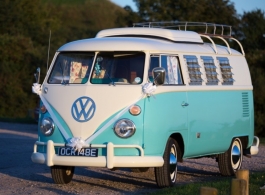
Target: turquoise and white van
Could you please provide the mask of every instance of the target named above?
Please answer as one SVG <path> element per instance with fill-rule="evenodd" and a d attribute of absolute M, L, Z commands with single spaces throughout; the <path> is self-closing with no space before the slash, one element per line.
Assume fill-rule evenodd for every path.
<path fill-rule="evenodd" d="M 45 164 L 51 168 L 51 172 L 54 182 L 64 184 L 70 182 L 73 176 L 75 167 L 79 166 L 92 167 L 104 167 L 111 169 L 124 167 L 144 171 L 150 168 L 154 168 L 157 185 L 161 187 L 173 186 L 176 181 L 178 163 L 189 158 L 208 157 L 215 158 L 218 164 L 221 175 L 233 175 L 241 166 L 243 155 L 254 155 L 258 153 L 259 139 L 254 134 L 253 88 L 249 70 L 241 44 L 231 36 L 231 26 L 204 23 L 154 22 L 135 24 L 135 27 L 103 30 L 98 33 L 95 38 L 76 41 L 68 43 L 59 48 L 54 57 L 43 83 L 34 83 L 32 89 L 41 98 L 39 119 L 38 136 L 31 159 L 36 163 Z M 187 30 L 190 26 L 204 28 L 204 33 L 199 33 Z M 241 49 L 237 51 L 229 47 L 230 40 L 236 41 Z M 224 46 L 214 44 L 216 40 L 222 41 Z M 228 29 L 229 33 L 225 36 L 224 29 Z M 207 32 L 210 28 L 214 29 L 213 33 Z M 178 27 L 180 30 L 173 30 L 172 27 Z M 223 29 L 217 34 L 218 28 Z"/>

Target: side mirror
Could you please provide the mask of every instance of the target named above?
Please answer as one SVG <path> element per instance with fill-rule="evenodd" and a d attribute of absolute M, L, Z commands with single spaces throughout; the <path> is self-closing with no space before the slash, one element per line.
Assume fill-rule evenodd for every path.
<path fill-rule="evenodd" d="M 39 83 L 40 77 L 40 68 L 37 68 L 36 73 L 34 74 L 36 81 L 36 83 Z"/>
<path fill-rule="evenodd" d="M 165 78 L 165 69 L 161 67 L 157 67 L 152 70 L 152 74 L 154 79 L 154 84 L 156 85 L 160 85 L 164 84 Z"/>

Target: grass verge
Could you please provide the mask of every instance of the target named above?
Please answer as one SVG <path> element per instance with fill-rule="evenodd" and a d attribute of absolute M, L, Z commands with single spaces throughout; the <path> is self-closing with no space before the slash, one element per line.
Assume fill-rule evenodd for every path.
<path fill-rule="evenodd" d="M 234 177 L 225 177 L 217 181 L 212 182 L 194 183 L 177 186 L 175 187 L 162 189 L 152 193 L 149 194 L 152 195 L 200 195 L 200 188 L 203 187 L 209 187 L 216 188 L 218 191 L 218 195 L 230 195 L 230 189 L 231 182 Z M 265 185 L 265 171 L 260 171 L 262 172 L 258 172 L 250 173 L 249 178 L 249 195 L 265 195 L 265 190 L 260 190 L 260 186 L 261 187 Z"/>

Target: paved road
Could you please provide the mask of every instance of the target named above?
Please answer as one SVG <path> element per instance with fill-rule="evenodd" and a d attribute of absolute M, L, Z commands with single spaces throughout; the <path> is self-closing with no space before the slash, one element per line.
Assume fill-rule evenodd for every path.
<path fill-rule="evenodd" d="M 69 195 L 76 194 L 96 194 L 100 195 L 107 194 L 144 194 L 157 190 L 154 176 L 153 169 L 149 169 L 149 171 L 144 173 L 133 173 L 126 169 L 111 171 L 107 169 L 99 168 L 76 168 L 76 172 L 71 183 L 66 185 L 58 185 L 54 184 L 50 174 L 50 169 L 45 165 L 33 164 L 30 158 L 33 149 L 33 145 L 37 137 L 37 125 L 13 124 L 0 122 L 0 194 L 50 194 L 50 195 L 61 194 Z M 179 167 L 178 182 L 177 186 L 185 183 L 219 179 L 221 177 L 219 173 L 218 166 L 214 159 L 206 158 L 186 160 Z M 261 146 L 259 154 L 251 159 L 244 157 L 242 168 L 254 171 L 265 170 L 265 146 Z"/>

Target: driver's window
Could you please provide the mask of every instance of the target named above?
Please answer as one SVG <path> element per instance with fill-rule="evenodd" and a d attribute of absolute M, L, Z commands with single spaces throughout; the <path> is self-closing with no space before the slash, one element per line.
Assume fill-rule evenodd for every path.
<path fill-rule="evenodd" d="M 170 55 L 152 55 L 150 61 L 150 65 L 148 73 L 149 80 L 152 82 L 153 82 L 152 70 L 156 67 L 162 67 L 165 69 L 166 75 L 164 84 L 175 85 L 179 85 L 183 84 L 183 82 L 180 68 L 178 56 Z"/>

